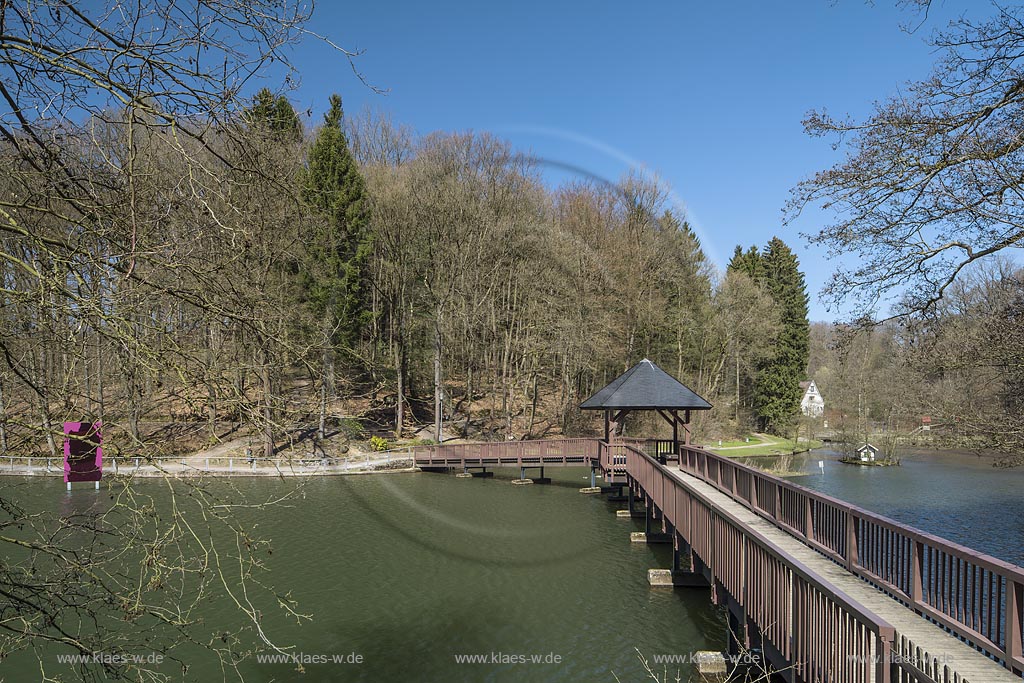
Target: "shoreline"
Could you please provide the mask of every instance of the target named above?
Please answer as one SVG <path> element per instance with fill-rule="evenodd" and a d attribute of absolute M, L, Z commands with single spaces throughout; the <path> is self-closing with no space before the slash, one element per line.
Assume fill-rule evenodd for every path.
<path fill-rule="evenodd" d="M 149 478 L 169 477 L 176 478 L 226 477 L 305 477 L 338 476 L 416 472 L 421 471 L 408 457 L 377 459 L 371 461 L 351 461 L 327 465 L 321 464 L 313 465 L 284 462 L 254 465 L 244 461 L 235 466 L 199 466 L 176 459 L 163 465 L 144 464 L 110 465 L 104 463 L 103 477 L 132 478 L 136 477 Z M 19 458 L 25 461 L 50 461 L 49 465 L 35 465 L 28 462 L 21 464 L 14 463 L 9 464 L 0 465 L 0 476 L 63 478 L 64 473 L 62 460 L 57 463 L 45 458 Z"/>

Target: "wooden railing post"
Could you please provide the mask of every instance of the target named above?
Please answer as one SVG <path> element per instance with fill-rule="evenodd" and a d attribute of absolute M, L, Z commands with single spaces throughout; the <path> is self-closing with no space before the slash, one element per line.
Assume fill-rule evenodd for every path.
<path fill-rule="evenodd" d="M 1007 667 L 1016 673 L 1021 673 L 1021 669 L 1017 661 L 1022 657 L 1022 613 L 1022 585 L 1008 576 L 1006 582 L 1006 597 L 1005 624 L 1004 628 L 1006 661 Z"/>
<path fill-rule="evenodd" d="M 804 531 L 805 539 L 809 541 L 814 539 L 813 512 L 813 502 L 811 496 L 805 496 L 806 505 L 805 506 L 805 527 Z"/>
<path fill-rule="evenodd" d="M 858 560 L 857 543 L 857 529 L 856 518 L 852 510 L 846 510 L 846 531 L 845 556 L 846 566 L 849 571 L 853 572 Z"/>
<path fill-rule="evenodd" d="M 879 634 L 876 639 L 875 658 L 875 683 L 889 683 L 894 680 L 899 680 L 899 675 L 893 675 L 894 671 L 898 666 L 894 660 L 891 649 L 892 643 L 881 634 Z"/>
<path fill-rule="evenodd" d="M 910 593 L 911 604 L 917 609 L 923 601 L 923 578 L 924 546 L 923 542 L 911 540 L 912 545 Z"/>

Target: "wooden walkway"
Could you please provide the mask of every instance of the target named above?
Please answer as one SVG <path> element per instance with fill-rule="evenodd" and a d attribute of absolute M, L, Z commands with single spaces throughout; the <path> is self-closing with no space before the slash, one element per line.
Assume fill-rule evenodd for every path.
<path fill-rule="evenodd" d="M 712 600 L 728 608 L 732 646 L 760 650 L 785 679 L 798 683 L 998 683 L 1024 680 L 1024 569 L 934 536 L 703 449 L 673 441 L 567 439 L 545 441 L 433 446 L 414 449 L 415 464 L 425 469 L 452 470 L 493 467 L 534 468 L 587 465 L 603 474 L 604 483 L 621 494 L 628 488 L 631 509 L 637 499 L 643 502 L 649 531 L 663 531 L 674 544 L 673 584 L 710 586 Z"/>
<path fill-rule="evenodd" d="M 935 672 L 934 679 L 938 681 L 958 681 L 962 683 L 1019 683 L 1022 679 L 968 645 L 922 617 L 885 593 L 849 572 L 843 567 L 807 546 L 800 540 L 749 510 L 712 486 L 689 474 L 667 467 L 667 472 L 711 504 L 713 508 L 726 510 L 749 528 L 758 532 L 779 548 L 802 563 L 831 586 L 844 593 L 893 626 L 897 639 L 903 638 L 920 651 L 913 658 L 918 665 Z M 943 665 L 948 665 L 949 672 L 945 674 Z"/>

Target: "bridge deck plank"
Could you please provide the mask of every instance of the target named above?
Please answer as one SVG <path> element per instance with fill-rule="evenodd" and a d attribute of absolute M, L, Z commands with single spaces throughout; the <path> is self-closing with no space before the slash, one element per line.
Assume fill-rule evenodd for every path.
<path fill-rule="evenodd" d="M 833 585 L 888 622 L 895 628 L 898 638 L 903 635 L 932 656 L 943 656 L 950 669 L 958 674 L 964 683 L 1020 683 L 1022 679 L 989 658 L 914 612 L 899 602 L 806 545 L 799 539 L 784 531 L 697 477 L 670 467 L 671 474 L 692 488 L 713 505 L 728 511 L 750 527 L 756 530 Z"/>

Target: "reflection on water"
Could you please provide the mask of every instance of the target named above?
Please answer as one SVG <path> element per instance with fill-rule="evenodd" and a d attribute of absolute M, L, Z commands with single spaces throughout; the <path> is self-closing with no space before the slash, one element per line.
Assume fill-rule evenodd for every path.
<path fill-rule="evenodd" d="M 300 612 L 312 613 L 314 620 L 299 627 L 272 601 L 260 605 L 263 627 L 277 642 L 294 643 L 303 654 L 360 654 L 364 664 L 309 664 L 301 675 L 291 665 L 244 662 L 240 669 L 249 681 L 614 681 L 612 670 L 623 681 L 645 680 L 634 647 L 648 655 L 722 648 L 726 642 L 722 614 L 709 603 L 708 591 L 652 590 L 647 584 L 646 569 L 671 564 L 667 547 L 630 544 L 628 532 L 642 528 L 642 520 L 618 520 L 612 511 L 621 505 L 576 492 L 588 477 L 587 470 L 550 468 L 553 486 L 512 487 L 506 479 L 462 479 L 434 474 L 317 478 L 285 506 L 243 512 L 261 535 L 273 540 L 269 577 L 276 589 L 291 592 Z M 91 491 L 75 491 L 68 500 L 58 479 L 0 479 L 0 496 L 18 499 L 25 507 L 71 513 L 104 498 Z M 561 664 L 455 664 L 454 654 L 559 654 Z M 231 480 L 253 500 L 271 499 L 289 490 L 294 484 L 262 478 Z M 33 658 L 20 655 L 0 663 L 0 680 L 35 680 L 40 672 Z M 209 629 L 234 617 L 228 599 L 209 601 L 204 618 Z M 191 660 L 184 680 L 208 681 L 222 678 L 211 660 Z M 167 502 L 166 483 L 142 479 L 135 485 L 158 502 Z M 71 669 L 59 670 L 51 659 L 48 673 L 70 677 Z M 182 680 L 180 667 L 166 672 L 173 680 Z M 213 482 L 227 493 L 229 482 Z"/>
<path fill-rule="evenodd" d="M 960 452 L 913 450 L 900 451 L 901 465 L 897 467 L 865 467 L 840 463 L 841 454 L 834 451 L 818 450 L 807 454 L 789 457 L 784 469 L 796 473 L 788 478 L 792 481 L 969 547 L 977 549 L 1018 565 L 1024 564 L 1024 468 L 1002 469 L 993 467 L 991 458 Z M 751 457 L 741 461 L 770 469 L 778 459 Z M 818 461 L 825 461 L 824 474 L 819 470 Z"/>

